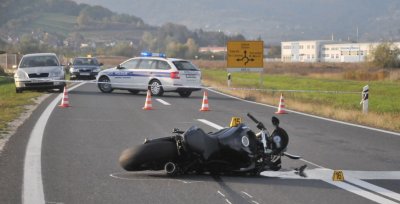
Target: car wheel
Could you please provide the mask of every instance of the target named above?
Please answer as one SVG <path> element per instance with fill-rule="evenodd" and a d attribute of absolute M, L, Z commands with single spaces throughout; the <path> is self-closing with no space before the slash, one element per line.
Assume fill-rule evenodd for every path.
<path fill-rule="evenodd" d="M 137 90 L 127 90 L 131 93 L 134 94 L 138 94 L 140 92 Z"/>
<path fill-rule="evenodd" d="M 64 86 L 60 86 L 58 89 L 58 92 L 61 93 L 64 91 Z"/>
<path fill-rule="evenodd" d="M 16 93 L 22 93 L 23 92 L 22 89 L 18 88 L 16 88 Z"/>
<path fill-rule="evenodd" d="M 108 77 L 104 76 L 103 76 L 97 81 L 101 83 L 98 83 L 98 88 L 99 88 L 101 92 L 106 93 L 110 93 L 114 90 L 113 89 L 110 83 L 109 84 L 110 80 Z"/>
<path fill-rule="evenodd" d="M 164 91 L 160 81 L 156 80 L 152 80 L 149 84 L 149 89 L 152 95 L 161 96 L 163 95 Z"/>
<path fill-rule="evenodd" d="M 191 95 L 192 91 L 180 91 L 178 92 L 181 97 L 189 97 Z"/>

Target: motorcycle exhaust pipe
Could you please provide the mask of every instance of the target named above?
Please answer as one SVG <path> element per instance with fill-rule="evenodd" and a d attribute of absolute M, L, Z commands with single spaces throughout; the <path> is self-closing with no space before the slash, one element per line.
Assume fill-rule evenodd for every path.
<path fill-rule="evenodd" d="M 175 176 L 177 174 L 178 170 L 178 169 L 175 163 L 171 162 L 167 162 L 164 167 L 165 172 L 166 170 L 167 175 L 171 176 Z"/>

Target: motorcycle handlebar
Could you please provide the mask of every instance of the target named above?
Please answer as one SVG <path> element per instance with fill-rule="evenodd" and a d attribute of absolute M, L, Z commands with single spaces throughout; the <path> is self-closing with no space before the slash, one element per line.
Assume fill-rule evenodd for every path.
<path fill-rule="evenodd" d="M 258 124 L 259 122 L 256 118 L 249 113 L 247 113 L 247 116 L 256 123 Z"/>
<path fill-rule="evenodd" d="M 260 122 L 253 116 L 249 113 L 246 115 L 257 124 L 257 128 L 261 130 L 265 130 L 266 129 L 264 125 Z"/>

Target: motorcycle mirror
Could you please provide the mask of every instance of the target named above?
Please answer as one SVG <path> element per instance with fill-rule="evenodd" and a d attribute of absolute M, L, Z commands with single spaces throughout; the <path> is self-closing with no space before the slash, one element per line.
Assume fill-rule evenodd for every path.
<path fill-rule="evenodd" d="M 273 116 L 271 120 L 273 125 L 277 127 L 278 127 L 280 122 L 278 118 L 274 116 Z"/>

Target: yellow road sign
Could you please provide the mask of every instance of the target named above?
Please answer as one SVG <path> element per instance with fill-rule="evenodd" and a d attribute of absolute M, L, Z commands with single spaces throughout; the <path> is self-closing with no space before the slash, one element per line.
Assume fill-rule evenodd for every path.
<path fill-rule="evenodd" d="M 334 181 L 344 181 L 344 176 L 343 171 L 339 170 L 335 170 L 333 174 L 332 179 Z"/>
<path fill-rule="evenodd" d="M 229 41 L 227 44 L 227 68 L 263 68 L 264 45 L 263 41 Z"/>

